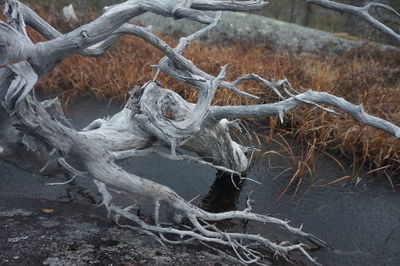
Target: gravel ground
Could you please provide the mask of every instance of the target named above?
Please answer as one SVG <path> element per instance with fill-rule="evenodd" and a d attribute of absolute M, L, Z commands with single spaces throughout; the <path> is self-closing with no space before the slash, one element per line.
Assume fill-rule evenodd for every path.
<path fill-rule="evenodd" d="M 138 234 L 130 230 L 121 229 L 108 220 L 104 208 L 95 208 L 84 203 L 74 202 L 58 202 L 46 200 L 30 200 L 22 198 L 4 199 L 0 198 L 0 265 L 232 265 L 232 262 L 225 261 L 220 257 L 198 246 L 173 246 L 163 247 L 151 237 Z"/>

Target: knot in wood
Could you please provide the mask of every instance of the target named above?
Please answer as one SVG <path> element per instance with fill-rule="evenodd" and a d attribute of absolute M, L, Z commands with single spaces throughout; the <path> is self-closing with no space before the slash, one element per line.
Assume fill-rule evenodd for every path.
<path fill-rule="evenodd" d="M 129 93 L 130 96 L 126 104 L 126 108 L 132 110 L 134 114 L 142 114 L 140 106 L 141 99 L 143 95 L 144 89 L 139 86 L 136 85 Z"/>

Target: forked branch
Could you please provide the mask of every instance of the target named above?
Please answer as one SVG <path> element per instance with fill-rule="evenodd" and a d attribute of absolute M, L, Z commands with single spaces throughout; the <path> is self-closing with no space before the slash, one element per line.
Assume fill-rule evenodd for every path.
<path fill-rule="evenodd" d="M 272 82 L 253 74 L 245 75 L 232 82 L 225 81 L 226 65 L 216 77 L 204 72 L 181 54 L 192 41 L 208 32 L 217 24 L 219 17 L 210 18 L 200 10 L 248 10 L 261 7 L 266 3 L 257 0 L 241 1 L 216 0 L 212 1 L 131 0 L 107 8 L 98 19 L 66 34 L 59 33 L 30 9 L 18 1 L 7 1 L 6 13 L 9 17 L 10 25 L 0 22 L 0 156 L 6 156 L 19 166 L 27 170 L 34 171 L 27 164 L 28 160 L 19 160 L 17 146 L 22 143 L 32 149 L 28 158 L 44 163 L 40 170 L 52 173 L 62 170 L 77 175 L 94 178 L 110 216 L 121 226 L 141 231 L 168 243 L 187 243 L 195 240 L 229 247 L 241 263 L 263 263 L 264 256 L 259 248 L 264 248 L 289 260 L 291 251 L 299 251 L 313 263 L 318 264 L 309 254 L 304 244 L 277 243 L 259 235 L 222 231 L 211 223 L 228 219 L 244 219 L 256 222 L 275 224 L 295 235 L 324 246 L 322 241 L 299 228 L 293 227 L 286 221 L 272 217 L 253 213 L 250 204 L 242 211 L 232 211 L 220 213 L 210 213 L 195 206 L 167 187 L 123 170 L 116 162 L 127 158 L 154 152 L 173 160 L 189 159 L 222 170 L 239 174 L 247 170 L 250 158 L 246 155 L 251 149 L 238 144 L 231 138 L 229 127 L 237 123 L 226 118 L 256 117 L 277 115 L 283 118 L 284 113 L 305 104 L 311 104 L 329 110 L 317 104 L 329 104 L 349 114 L 359 122 L 379 128 L 399 137 L 400 129 L 389 122 L 366 114 L 362 107 L 353 105 L 343 99 L 326 93 L 310 91 L 296 95 L 287 90 L 289 85 L 286 80 Z M 174 92 L 163 87 L 154 79 L 140 87 L 136 87 L 122 110 L 109 119 L 97 119 L 80 132 L 69 125 L 56 101 L 39 103 L 31 92 L 38 79 L 51 70 L 63 59 L 75 53 L 86 55 L 100 55 L 120 36 L 125 34 L 135 35 L 157 47 L 165 56 L 158 64 L 159 70 L 184 83 L 198 89 L 198 99 L 195 104 L 190 103 Z M 176 48 L 172 48 L 145 28 L 132 25 L 127 23 L 131 18 L 148 11 L 178 18 L 186 17 L 209 25 L 181 40 Z M 276 103 L 263 105 L 217 107 L 211 105 L 216 89 L 223 87 L 241 95 L 252 96 L 237 89 L 238 84 L 249 79 L 257 80 L 275 92 L 281 101 Z M 122 191 L 129 195 L 141 195 L 151 198 L 154 203 L 155 225 L 148 224 L 134 214 L 132 205 L 125 208 L 114 205 L 107 187 Z M 159 220 L 160 203 L 167 203 L 176 213 L 173 225 L 165 226 Z M 34 45 L 25 32 L 25 23 L 44 35 L 49 41 Z M 198 153 L 199 158 L 175 153 L 177 147 Z M 133 222 L 139 227 L 121 223 L 121 216 Z M 160 145 L 171 149 L 172 154 L 159 152 Z M 171 234 L 181 239 L 168 239 Z"/>
<path fill-rule="evenodd" d="M 379 3 L 371 2 L 361 7 L 354 6 L 336 2 L 328 0 L 304 0 L 308 3 L 316 5 L 325 8 L 340 12 L 341 13 L 346 13 L 358 17 L 372 26 L 377 29 L 377 30 L 386 34 L 396 41 L 396 42 L 400 44 L 400 34 L 395 32 L 395 31 L 377 19 L 373 17 L 370 13 L 372 9 L 383 9 L 391 13 L 400 20 L 400 13 L 395 10 L 391 7 L 387 5 Z"/>

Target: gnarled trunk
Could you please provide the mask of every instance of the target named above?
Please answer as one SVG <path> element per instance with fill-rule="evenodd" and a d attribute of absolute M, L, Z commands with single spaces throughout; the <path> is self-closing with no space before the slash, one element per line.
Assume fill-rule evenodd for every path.
<path fill-rule="evenodd" d="M 62 35 L 19 1 L 7 1 L 5 12 L 8 16 L 10 25 L 0 22 L 0 157 L 28 171 L 46 174 L 69 173 L 94 179 L 104 199 L 104 205 L 117 222 L 123 217 L 136 223 L 137 227 L 124 224 L 119 225 L 148 233 L 163 242 L 174 243 L 187 243 L 195 240 L 223 245 L 231 248 L 239 261 L 243 263 L 261 263 L 263 255 L 252 246 L 257 244 L 287 258 L 291 251 L 298 250 L 312 262 L 317 263 L 307 252 L 304 244 L 276 243 L 262 236 L 244 233 L 222 232 L 211 222 L 229 219 L 244 219 L 264 223 L 273 223 L 295 234 L 320 245 L 325 243 L 312 235 L 290 225 L 286 222 L 272 217 L 253 213 L 249 201 L 245 210 L 220 213 L 209 213 L 186 201 L 169 188 L 124 170 L 116 163 L 121 160 L 154 152 L 173 160 L 192 160 L 230 173 L 239 175 L 249 167 L 249 153 L 253 149 L 244 147 L 232 140 L 229 130 L 231 126 L 238 127 L 238 121 L 229 119 L 278 115 L 282 120 L 285 113 L 299 106 L 310 104 L 330 112 L 336 112 L 318 104 L 327 104 L 344 111 L 360 122 L 382 129 L 396 136 L 400 137 L 400 128 L 384 120 L 366 114 L 361 106 L 356 106 L 342 99 L 326 93 L 310 91 L 294 96 L 290 83 L 284 79 L 273 83 L 254 74 L 245 75 L 234 81 L 225 80 L 226 66 L 222 67 L 219 75 L 215 77 L 199 69 L 189 60 L 182 56 L 182 52 L 194 40 L 205 34 L 217 24 L 220 13 L 213 19 L 201 10 L 249 10 L 261 8 L 266 3 L 257 0 L 237 1 L 213 0 L 171 1 L 130 0 L 107 8 L 99 18 L 68 33 Z M 39 78 L 51 70 L 63 59 L 73 54 L 101 55 L 120 35 L 129 34 L 142 38 L 153 45 L 166 55 L 159 63 L 157 69 L 196 89 L 198 93 L 198 101 L 193 105 L 169 89 L 161 87 L 156 78 L 133 90 L 124 108 L 110 119 L 97 119 L 80 131 L 73 129 L 66 120 L 57 100 L 39 102 L 31 91 Z M 172 48 L 145 28 L 126 23 L 133 17 L 148 11 L 167 16 L 190 19 L 206 24 L 204 28 L 181 40 L 176 48 Z M 281 101 L 271 104 L 247 106 L 210 106 L 217 88 L 224 87 L 246 97 L 258 97 L 241 91 L 236 87 L 242 82 L 251 79 L 256 80 L 275 92 Z M 142 220 L 132 211 L 132 207 L 122 208 L 114 204 L 107 187 L 133 194 L 143 195 L 154 200 L 155 225 L 151 225 Z M 176 211 L 175 220 L 176 226 L 165 226 L 160 224 L 158 217 L 161 202 L 168 204 Z M 50 40 L 42 43 L 32 44 L 25 30 L 25 23 Z M 166 238 L 165 234 L 171 234 L 181 237 L 177 241 Z M 199 157 L 190 156 L 180 151 L 187 150 L 197 153 Z M 162 152 L 161 145 L 170 148 L 170 153 Z M 180 223 L 186 218 L 191 230 Z"/>

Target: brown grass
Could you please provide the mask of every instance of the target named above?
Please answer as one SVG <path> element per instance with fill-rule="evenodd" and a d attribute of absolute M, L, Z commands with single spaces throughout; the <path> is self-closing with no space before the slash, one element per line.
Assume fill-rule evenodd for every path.
<path fill-rule="evenodd" d="M 367 112 L 400 125 L 400 55 L 396 54 L 374 52 L 367 47 L 340 56 L 314 55 L 306 55 L 290 53 L 278 53 L 273 50 L 261 47 L 238 44 L 233 46 L 209 45 L 194 42 L 185 53 L 186 57 L 191 59 L 195 64 L 208 73 L 217 74 L 222 64 L 229 64 L 228 80 L 236 78 L 245 73 L 254 73 L 269 79 L 276 80 L 286 76 L 297 90 L 304 91 L 309 88 L 319 91 L 324 91 L 343 97 L 356 104 L 363 103 Z M 136 84 L 142 84 L 152 78 L 155 73 L 149 65 L 156 64 L 162 56 L 155 48 L 139 39 L 127 36 L 122 38 L 102 56 L 97 58 L 89 58 L 76 55 L 67 59 L 53 71 L 40 81 L 38 88 L 46 93 L 59 94 L 66 105 L 81 95 L 92 95 L 98 98 L 108 98 L 113 97 L 121 101 L 125 100 L 128 91 Z M 305 158 L 311 160 L 315 150 L 337 152 L 347 157 L 355 163 L 363 163 L 371 169 L 383 168 L 375 173 L 387 174 L 399 171 L 400 163 L 399 152 L 400 142 L 388 134 L 356 122 L 349 116 L 335 116 L 311 107 L 304 107 L 286 115 L 285 125 L 281 125 L 275 117 L 264 121 L 270 126 L 272 134 L 276 129 L 290 130 L 300 139 L 306 141 L 310 146 L 306 148 Z M 231 93 L 223 89 L 219 90 L 214 99 L 216 105 L 234 105 L 272 102 L 277 100 L 268 90 L 253 82 L 246 82 L 241 89 L 263 96 L 260 101 L 250 100 Z M 196 96 L 195 91 L 162 74 L 159 78 L 162 85 L 179 93 L 190 101 L 195 101 Z M 48 15 L 53 13 L 39 8 L 39 13 L 48 21 L 65 31 L 77 25 L 62 25 L 60 18 Z M 297 177 L 307 170 L 307 164 L 300 164 L 296 172 Z M 175 39 L 169 36 L 160 36 L 170 44 L 176 44 Z M 41 40 L 38 35 L 32 33 L 32 39 Z"/>

